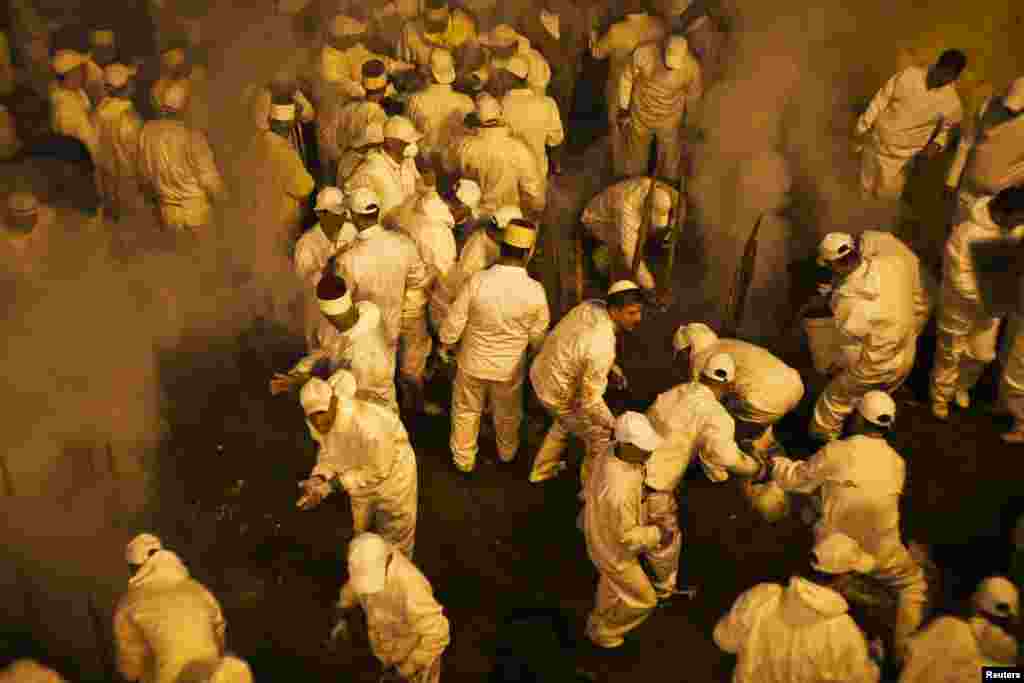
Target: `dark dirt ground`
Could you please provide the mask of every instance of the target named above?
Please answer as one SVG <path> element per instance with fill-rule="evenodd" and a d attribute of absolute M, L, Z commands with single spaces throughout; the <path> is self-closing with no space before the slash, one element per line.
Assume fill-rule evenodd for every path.
<path fill-rule="evenodd" d="M 352 531 L 347 499 L 339 495 L 312 512 L 295 512 L 296 484 L 313 466 L 314 450 L 295 399 L 269 396 L 266 383 L 273 372 L 288 367 L 302 352 L 301 343 L 274 325 L 260 323 L 231 343 L 192 339 L 164 360 L 161 374 L 168 400 L 171 437 L 160 457 L 160 498 L 154 502 L 154 530 L 222 600 L 229 625 L 229 647 L 250 662 L 259 681 L 302 680 L 376 681 L 377 666 L 361 634 L 350 647 L 332 651 L 324 647 L 338 590 L 345 578 L 344 557 Z M 575 524 L 578 511 L 576 478 L 568 474 L 543 485 L 531 485 L 526 478 L 539 437 L 525 442 L 514 465 L 497 467 L 492 443 L 483 438 L 480 464 L 469 482 L 451 471 L 447 418 L 419 417 L 406 421 L 418 457 L 420 501 L 416 562 L 430 580 L 452 623 L 452 642 L 444 658 L 445 682 L 481 682 L 492 667 L 500 619 L 519 607 L 561 609 L 578 637 L 593 601 L 597 577 Z M 985 411 L 996 395 L 992 369 L 976 392 L 976 406 L 943 424 L 932 419 L 927 407 L 927 370 L 930 366 L 934 334 L 928 330 L 910 386 L 913 404 L 903 399 L 893 443 L 908 462 L 908 486 L 904 500 L 904 537 L 928 544 L 943 572 L 943 608 L 966 596 L 982 576 L 1005 569 L 1008 558 L 1007 534 L 1022 506 L 1020 492 L 1024 451 L 1003 444 L 998 437 L 1007 422 Z M 732 659 L 714 647 L 711 630 L 739 593 L 761 581 L 780 581 L 804 567 L 810 532 L 793 518 L 768 526 L 747 508 L 735 483 L 713 484 L 692 471 L 681 492 L 684 541 L 681 581 L 699 586 L 697 598 L 660 609 L 616 651 L 599 651 L 582 641 L 577 653 L 579 665 L 611 683 L 654 679 L 685 682 L 728 681 Z M 650 313 L 640 331 L 627 340 L 621 363 L 630 380 L 630 392 L 608 397 L 616 410 L 643 408 L 682 377 L 671 361 L 670 338 L 677 324 L 699 318 L 705 310 L 702 293 L 692 287 L 699 264 L 684 236 L 676 266 L 676 304 L 667 314 Z M 566 176 L 555 181 L 539 267 L 555 312 L 565 312 L 575 301 L 555 284 L 571 278 L 571 231 L 583 202 L 600 188 L 603 151 L 598 145 L 572 159 Z M 804 372 L 808 395 L 798 411 L 784 420 L 778 433 L 793 455 L 807 455 L 806 427 L 812 403 L 823 383 L 812 378 L 809 354 L 797 340 L 780 353 Z M 574 125 L 580 151 L 598 135 L 604 115 L 587 109 Z M 21 624 L 5 655 L 32 650 L 31 624 Z M 57 651 L 39 652 L 73 677 L 76 668 Z M 67 200 L 51 188 L 45 198 L 59 206 Z M 590 83 L 604 83 L 600 71 L 588 72 Z M 24 173 L 24 167 L 7 167 L 0 174 Z M 601 292 L 593 281 L 587 294 Z"/>

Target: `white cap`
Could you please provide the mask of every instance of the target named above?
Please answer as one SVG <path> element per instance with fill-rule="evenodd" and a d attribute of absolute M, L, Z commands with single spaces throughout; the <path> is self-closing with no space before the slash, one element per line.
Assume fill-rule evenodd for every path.
<path fill-rule="evenodd" d="M 334 391 L 326 381 L 314 377 L 305 383 L 302 388 L 300 394 L 300 402 L 306 415 L 327 411 L 330 407 L 331 400 L 334 395 Z"/>
<path fill-rule="evenodd" d="M 290 122 L 295 120 L 296 116 L 296 107 L 294 103 L 288 104 L 272 104 L 270 108 L 270 112 L 269 116 L 270 120 L 282 122 Z"/>
<path fill-rule="evenodd" d="M 1015 111 L 1019 111 L 1024 109 L 1024 77 L 1013 80 L 1010 84 L 1007 92 L 1003 100 L 1006 107 Z"/>
<path fill-rule="evenodd" d="M 186 80 L 176 80 L 167 86 L 164 90 L 160 99 L 161 108 L 167 111 L 178 112 L 182 111 L 185 107 L 187 103 L 189 94 L 189 88 Z"/>
<path fill-rule="evenodd" d="M 345 201 L 344 194 L 340 188 L 329 186 L 324 188 L 318 193 L 314 210 L 317 211 L 326 211 L 336 215 L 343 215 L 345 211 Z"/>
<path fill-rule="evenodd" d="M 347 15 L 336 15 L 330 25 L 330 35 L 337 37 L 343 37 L 355 35 L 360 35 L 366 32 L 367 29 L 365 24 Z"/>
<path fill-rule="evenodd" d="M 675 334 L 673 340 L 673 346 L 675 351 L 682 351 L 691 348 L 698 340 L 708 340 L 710 345 L 719 339 L 717 335 L 707 324 L 697 322 L 679 326 Z"/>
<path fill-rule="evenodd" d="M 655 187 L 652 199 L 652 226 L 656 228 L 665 228 L 668 224 L 669 218 L 673 203 L 671 193 L 664 187 L 659 184 Z"/>
<path fill-rule="evenodd" d="M 349 196 L 349 207 L 352 212 L 359 215 L 367 215 L 379 210 L 380 204 L 378 196 L 371 188 L 361 187 L 354 190 Z"/>
<path fill-rule="evenodd" d="M 450 51 L 443 49 L 435 49 L 431 52 L 430 59 L 430 69 L 432 74 L 437 81 L 442 84 L 452 84 L 456 79 L 455 61 Z"/>
<path fill-rule="evenodd" d="M 615 434 L 616 443 L 631 444 L 644 451 L 652 452 L 660 448 L 664 440 L 654 429 L 645 415 L 635 412 L 625 412 L 616 419 Z"/>
<path fill-rule="evenodd" d="M 817 543 L 813 550 L 814 559 L 811 564 L 816 569 L 826 573 L 839 575 L 854 572 L 866 574 L 874 570 L 877 562 L 871 555 L 867 554 L 853 538 L 841 533 L 832 533 Z"/>
<path fill-rule="evenodd" d="M 529 66 L 525 59 L 517 55 L 510 58 L 504 68 L 518 78 L 525 79 L 529 72 Z"/>
<path fill-rule="evenodd" d="M 640 286 L 634 282 L 629 280 L 620 280 L 613 283 L 608 290 L 607 295 L 613 295 L 623 291 L 636 290 L 641 290 Z"/>
<path fill-rule="evenodd" d="M 683 67 L 686 62 L 686 57 L 689 51 L 688 43 L 685 37 L 674 35 L 669 38 L 666 46 L 665 55 L 665 64 L 670 69 L 679 69 Z"/>
<path fill-rule="evenodd" d="M 858 412 L 869 422 L 884 427 L 890 427 L 894 423 L 896 412 L 896 405 L 890 395 L 884 392 L 875 390 L 867 392 L 859 401 L 857 407 Z"/>
<path fill-rule="evenodd" d="M 1019 617 L 1019 592 L 1015 585 L 1006 578 L 999 576 L 985 578 L 979 585 L 971 599 L 972 606 L 978 611 L 997 617 Z"/>
<path fill-rule="evenodd" d="M 507 47 L 516 44 L 520 41 L 521 37 L 509 24 L 501 24 L 496 27 L 489 33 L 482 34 L 479 39 L 480 44 L 486 47 Z"/>
<path fill-rule="evenodd" d="M 481 94 L 476 99 L 476 109 L 479 120 L 483 124 L 494 122 L 499 122 L 503 120 L 503 111 L 499 102 L 492 96 L 488 94 Z"/>
<path fill-rule="evenodd" d="M 826 235 L 823 239 L 819 246 L 818 265 L 824 266 L 830 262 L 844 257 L 854 249 L 855 242 L 853 237 L 847 233 L 834 232 Z"/>
<path fill-rule="evenodd" d="M 225 656 L 218 663 L 212 675 L 209 680 L 209 683 L 253 683 L 254 679 L 251 669 L 245 661 L 233 656 Z"/>
<path fill-rule="evenodd" d="M 378 593 L 384 589 L 386 582 L 386 573 L 387 561 L 393 550 L 390 544 L 379 535 L 372 533 L 362 533 L 354 538 L 349 545 L 348 557 L 349 577 L 351 587 L 358 594 L 362 595 Z"/>
<path fill-rule="evenodd" d="M 351 310 L 353 305 L 351 291 L 346 289 L 344 294 L 339 297 L 332 299 L 328 299 L 318 298 L 317 300 L 320 311 L 326 316 L 334 316 L 343 315 Z"/>
<path fill-rule="evenodd" d="M 104 29 L 95 30 L 90 33 L 90 44 L 95 47 L 111 47 L 115 45 L 115 34 L 114 30 Z"/>
<path fill-rule="evenodd" d="M 72 50 L 63 49 L 56 51 L 52 60 L 52 66 L 55 72 L 60 75 L 64 75 L 70 72 L 87 61 L 87 56 Z"/>
<path fill-rule="evenodd" d="M 471 209 L 476 209 L 481 201 L 482 193 L 479 184 L 473 180 L 465 178 L 461 178 L 456 184 L 455 195 L 458 200 Z"/>
<path fill-rule="evenodd" d="M 499 229 L 505 229 L 510 221 L 513 219 L 520 219 L 524 217 L 519 207 L 510 205 L 506 205 L 498 209 L 494 215 L 494 219 Z"/>
<path fill-rule="evenodd" d="M 702 372 L 703 376 L 718 382 L 725 383 L 731 382 L 735 378 L 736 370 L 735 362 L 732 356 L 727 353 L 714 353 L 708 360 Z"/>
<path fill-rule="evenodd" d="M 378 145 L 384 143 L 384 131 L 383 124 L 379 121 L 368 124 L 366 127 L 365 126 L 353 142 L 353 146 L 357 149 L 369 145 L 374 144 Z"/>
<path fill-rule="evenodd" d="M 154 535 L 149 533 L 143 533 L 138 535 L 127 544 L 126 549 L 126 559 L 128 563 L 135 565 L 140 565 L 144 564 L 152 552 L 162 550 L 163 547 L 161 539 Z"/>
<path fill-rule="evenodd" d="M 14 216 L 28 216 L 38 213 L 40 207 L 40 203 L 38 199 L 34 194 L 26 192 L 16 192 L 9 195 L 6 204 L 7 212 Z"/>
<path fill-rule="evenodd" d="M 384 139 L 396 139 L 408 143 L 418 142 L 423 136 L 409 119 L 403 116 L 392 116 L 387 121 L 383 129 Z"/>
<path fill-rule="evenodd" d="M 522 249 L 531 249 L 536 242 L 537 234 L 536 228 L 529 224 L 524 219 L 518 218 L 513 218 L 506 226 L 503 231 L 502 242 L 510 246 Z"/>
<path fill-rule="evenodd" d="M 123 87 L 138 73 L 138 68 L 133 66 L 129 66 L 119 63 L 112 63 L 105 67 L 104 72 L 104 80 L 107 85 L 115 90 Z"/>

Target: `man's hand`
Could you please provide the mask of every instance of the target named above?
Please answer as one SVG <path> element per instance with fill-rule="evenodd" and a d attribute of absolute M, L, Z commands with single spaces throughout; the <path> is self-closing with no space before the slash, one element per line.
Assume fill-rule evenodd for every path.
<path fill-rule="evenodd" d="M 270 382 L 270 393 L 275 396 L 289 391 L 295 386 L 305 381 L 308 377 L 302 375 L 298 375 L 275 373 Z"/>
<path fill-rule="evenodd" d="M 613 365 L 608 375 L 609 383 L 617 390 L 626 390 L 628 387 L 628 381 L 621 368 L 617 365 Z"/>
<path fill-rule="evenodd" d="M 309 510 L 318 506 L 331 492 L 331 487 L 328 481 L 324 477 L 317 475 L 310 479 L 299 482 L 299 488 L 305 491 L 295 506 L 301 510 Z"/>

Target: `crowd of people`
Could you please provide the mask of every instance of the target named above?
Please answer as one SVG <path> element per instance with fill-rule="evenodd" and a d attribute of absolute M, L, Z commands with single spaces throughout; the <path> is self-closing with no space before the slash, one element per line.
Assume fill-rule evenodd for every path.
<path fill-rule="evenodd" d="M 568 471 L 571 439 L 583 441 L 579 526 L 600 578 L 584 635 L 598 648 L 618 648 L 658 605 L 694 590 L 677 582 L 682 541 L 677 495 L 693 458 L 714 483 L 735 477 L 768 524 L 804 498 L 815 545 L 805 571 L 784 585 L 762 583 L 743 593 L 714 629 L 714 643 L 737 656 L 735 683 L 872 682 L 890 667 L 903 683 L 977 680 L 982 666 L 1016 666 L 1020 594 L 1013 582 L 997 575 L 979 584 L 966 617 L 931 620 L 926 572 L 900 536 L 900 501 L 907 475 L 904 460 L 885 439 L 898 422 L 898 393 L 915 365 L 919 338 L 934 315 L 940 335 L 930 383 L 931 412 L 950 420 L 950 401 L 965 409 L 984 369 L 995 360 L 1003 311 L 993 311 L 980 283 L 970 249 L 981 242 L 1024 238 L 1024 77 L 989 99 L 957 138 L 964 116 L 955 86 L 968 58 L 949 49 L 930 67 L 907 67 L 886 82 L 856 123 L 864 197 L 899 199 L 912 159 L 933 158 L 956 138 L 961 142 L 946 185 L 957 197 L 957 214 L 945 250 L 941 286 L 908 245 L 887 231 L 829 232 L 818 245 L 819 293 L 801 312 L 817 371 L 830 379 L 816 400 L 808 432 L 821 446 L 808 460 L 790 459 L 773 427 L 805 398 L 804 378 L 769 349 L 693 321 L 679 325 L 672 342 L 689 380 L 659 395 L 646 412 L 613 413 L 604 397 L 609 385 L 628 385 L 616 356 L 623 336 L 637 333 L 648 306 L 665 304 L 670 275 L 656 278 L 644 248 L 668 244 L 686 216 L 685 180 L 691 168 L 685 125 L 721 73 L 724 36 L 718 19 L 701 0 L 656 6 L 627 0 L 615 22 L 561 0 L 539 0 L 517 15 L 497 4 L 426 0 L 422 7 L 393 2 L 336 13 L 304 10 L 315 23 L 304 67 L 245 88 L 252 128 L 247 167 L 262 169 L 243 200 L 270 226 L 270 239 L 300 281 L 307 356 L 269 380 L 272 394 L 297 396 L 318 451 L 315 467 L 299 485 L 298 508 L 311 510 L 332 494 L 349 496 L 354 530 L 333 640 L 348 638 L 352 610 L 365 611 L 372 650 L 390 680 L 437 683 L 450 637 L 449 621 L 414 558 L 419 498 L 417 459 L 403 418 L 450 413 L 452 472 L 472 486 L 484 418 L 491 420 L 500 462 L 531 456 L 530 482 L 539 485 Z M 93 174 L 98 222 L 114 231 L 129 221 L 150 220 L 183 250 L 202 243 L 232 192 L 205 131 L 203 37 L 195 17 L 161 18 L 160 75 L 145 93 L 136 92 L 140 61 L 124 59 L 110 29 L 91 30 L 88 45 L 55 42 L 25 0 L 12 3 L 15 61 L 5 38 L 0 57 L 0 93 L 46 78 L 51 152 Z M 249 666 L 226 650 L 226 623 L 217 600 L 153 534 L 134 537 L 125 553 L 132 576 L 113 623 L 118 669 L 125 680 L 149 683 L 251 681 Z M 582 301 L 555 322 L 533 260 L 544 234 L 563 227 L 543 224 L 553 177 L 563 173 L 576 86 L 585 54 L 611 63 L 605 92 L 612 181 L 586 204 L 579 229 L 601 247 L 590 256 L 608 279 L 605 297 Z M 7 198 L 3 237 L 20 261 L 38 259 L 59 225 L 35 195 L 18 191 Z M 886 638 L 870 638 L 851 614 L 850 577 L 869 577 L 897 596 L 897 615 Z M 1004 404 L 1016 421 L 1002 441 L 1024 444 L 1024 328 L 1012 324 L 1001 378 Z M 6 107 L 0 114 L 0 151 L 7 160 L 23 154 L 20 123 Z M 0 674 L 3 681 L 62 680 L 31 662 L 19 661 Z M 549 425 L 536 452 L 523 453 L 522 428 L 545 414 Z M 428 390 L 450 378 L 450 407 Z"/>

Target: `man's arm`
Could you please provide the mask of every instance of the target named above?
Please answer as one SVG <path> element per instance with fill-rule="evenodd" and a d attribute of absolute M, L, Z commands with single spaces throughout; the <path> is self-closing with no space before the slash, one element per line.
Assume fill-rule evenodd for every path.
<path fill-rule="evenodd" d="M 407 592 L 405 611 L 407 624 L 411 631 L 419 637 L 418 643 L 406 660 L 399 664 L 399 672 L 411 680 L 412 675 L 427 669 L 439 658 L 450 643 L 450 621 L 444 616 L 442 607 L 432 595 L 424 578 L 421 585 L 410 585 Z"/>
<path fill-rule="evenodd" d="M 225 191 L 223 179 L 217 168 L 213 152 L 204 134 L 200 131 L 192 131 L 191 160 L 200 185 L 208 196 L 216 200 L 223 198 Z"/>
<path fill-rule="evenodd" d="M 442 324 L 439 333 L 440 341 L 446 346 L 454 346 L 460 339 L 465 329 L 468 319 L 469 304 L 474 294 L 478 289 L 478 277 L 474 276 L 466 286 L 462 287 L 455 300 L 449 309 L 448 315 Z"/>
<path fill-rule="evenodd" d="M 826 445 L 805 461 L 796 461 L 783 457 L 772 458 L 772 480 L 784 490 L 805 494 L 813 493 L 817 489 L 835 473 L 836 466 L 832 456 L 837 448 L 835 442 Z"/>
<path fill-rule="evenodd" d="M 115 614 L 113 627 L 117 652 L 117 665 L 119 673 L 126 681 L 133 682 L 141 680 L 145 674 L 145 667 L 148 648 L 143 635 L 126 611 L 119 609 Z"/>
<path fill-rule="evenodd" d="M 895 92 L 897 81 L 903 72 L 900 72 L 889 79 L 886 83 L 875 95 L 872 99 L 866 111 L 859 117 L 856 128 L 856 135 L 863 135 L 873 128 L 878 117 L 889 105 Z"/>
<path fill-rule="evenodd" d="M 538 287 L 538 306 L 528 331 L 529 337 L 529 344 L 531 348 L 535 353 L 539 351 L 542 346 L 547 334 L 548 329 L 550 325 L 550 309 L 547 300 L 545 291 L 542 287 Z"/>

